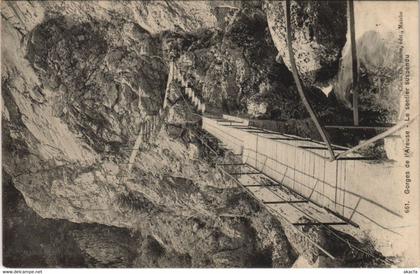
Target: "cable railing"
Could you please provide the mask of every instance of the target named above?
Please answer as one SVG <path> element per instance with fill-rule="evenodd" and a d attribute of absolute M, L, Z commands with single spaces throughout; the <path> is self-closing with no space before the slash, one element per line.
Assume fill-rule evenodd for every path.
<path fill-rule="evenodd" d="M 253 167 L 254 169 L 259 171 L 272 180 L 280 185 L 285 185 L 293 191 L 320 207 L 333 211 L 334 209 L 326 207 L 326 206 L 312 199 L 315 193 L 332 203 L 333 205 L 347 209 L 351 211 L 351 217 L 356 213 L 361 215 L 365 218 L 374 223 L 383 229 L 385 229 L 393 233 L 399 234 L 389 229 L 360 212 L 356 210 L 362 200 L 371 204 L 376 204 L 362 196 L 352 192 L 350 192 L 343 188 L 338 187 L 326 181 L 281 162 L 278 161 L 264 154 L 259 155 L 285 167 L 285 172 L 281 172 L 277 169 L 273 168 L 268 165 L 263 165 L 263 168 L 259 169 L 257 167 Z M 338 191 L 342 191 L 346 193 L 346 195 L 357 197 L 357 201 L 354 207 L 351 207 L 346 204 L 333 199 L 316 189 L 319 184 L 330 187 L 332 189 L 337 188 Z M 304 177 L 314 180 L 313 186 L 311 187 L 293 177 L 286 173 L 291 171 L 298 173 Z M 297 189 L 295 187 L 285 183 L 285 179 L 289 179 L 290 181 L 299 185 L 302 187 L 307 189 L 310 194 L 308 195 Z M 266 160 L 262 161 L 255 157 L 246 154 L 244 163 L 249 164 L 249 160 L 264 164 Z M 399 218 L 403 218 L 401 215 L 381 205 L 377 205 L 378 207 Z M 267 168 L 272 172 L 278 174 L 282 179 L 281 181 L 272 177 L 265 172 L 264 172 Z M 342 215 L 337 212 L 333 212 L 340 215 L 340 217 L 344 220 L 351 222 L 351 218 Z M 244 149 L 244 152 L 248 151 L 257 152 L 254 150 L 248 149 Z M 357 226 L 354 222 L 352 225 Z"/>
<path fill-rule="evenodd" d="M 317 248 L 324 254 L 330 258 L 335 260 L 335 257 L 328 251 L 319 244 L 313 240 L 306 234 L 295 226 L 294 227 L 293 222 L 292 222 L 282 215 L 276 215 L 279 217 L 285 222 L 289 224 L 292 228 L 292 229 L 303 237 Z M 255 196 L 255 194 L 250 191 L 245 187 L 241 184 L 241 182 L 227 171 L 220 165 L 216 164 L 215 168 L 230 178 L 234 181 L 258 202 L 263 208 L 268 206 L 266 204 L 262 203 L 262 201 Z M 200 140 L 203 145 L 206 142 L 197 135 L 193 134 L 196 138 Z M 214 149 L 210 147 L 211 149 L 209 150 L 212 151 L 218 157 L 218 153 Z M 209 147 L 207 144 L 206 143 L 206 147 Z"/>
<path fill-rule="evenodd" d="M 303 237 L 311 244 L 316 247 L 319 251 L 328 257 L 332 259 L 336 259 L 335 256 L 324 247 L 317 242 L 312 239 L 303 231 L 297 227 L 303 224 L 297 224 L 290 220 L 283 214 L 274 208 L 269 204 L 265 203 L 239 181 L 239 179 L 226 170 L 225 166 L 223 165 L 227 163 L 220 163 L 216 164 L 216 168 L 221 172 L 226 175 L 233 180 L 242 188 L 256 200 L 262 207 L 268 208 L 270 212 L 276 216 L 289 225 L 292 229 Z M 386 264 L 392 263 L 382 256 L 379 256 L 363 249 L 351 243 L 346 239 L 345 239 L 327 225 L 319 220 L 315 219 L 312 215 L 296 206 L 283 198 L 283 201 L 289 204 L 293 207 L 300 212 L 315 224 L 320 226 L 326 229 L 332 236 L 341 241 L 347 245 L 352 249 L 378 260 Z M 196 135 L 195 135 L 202 143 L 208 146 L 203 139 Z M 212 152 L 218 155 L 217 151 L 211 149 Z M 265 175 L 263 175 L 272 181 L 274 180 Z M 306 224 L 305 223 L 302 225 L 311 225 L 310 223 Z M 287 188 L 290 190 L 286 185 L 281 185 Z M 296 193 L 298 196 L 302 196 L 300 194 Z"/>
<path fill-rule="evenodd" d="M 286 217 L 282 214 L 277 211 L 271 206 L 262 202 L 255 194 L 243 185 L 235 176 L 231 174 L 223 167 L 222 163 L 216 163 L 215 168 L 230 178 L 234 181 L 250 195 L 263 207 L 267 208 L 273 214 L 282 220 L 289 225 L 294 231 L 302 236 L 307 241 L 318 249 L 322 253 L 328 257 L 332 259 L 337 259 L 327 249 L 323 247 L 317 242 L 312 239 L 303 231 L 298 228 L 295 223 L 291 221 Z M 334 237 L 348 245 L 352 249 L 362 253 L 366 255 L 379 260 L 387 264 L 390 262 L 383 258 L 362 249 L 352 244 L 347 240 L 343 238 L 330 228 L 329 226 L 318 221 L 313 222 L 328 230 Z M 217 156 L 220 154 L 212 148 L 201 138 L 195 134 L 191 134 L 194 136 L 213 153 Z M 191 114 L 196 115 L 202 118 L 209 118 L 205 116 L 200 114 L 194 113 L 188 105 L 188 108 Z M 183 96 L 182 94 L 183 100 L 187 100 Z M 312 216 L 309 216 L 311 220 L 313 220 Z M 306 212 L 304 215 L 308 216 Z M 201 160 L 198 161 L 202 162 Z"/>
<path fill-rule="evenodd" d="M 243 146 L 243 140 L 233 135 L 226 132 L 215 126 L 211 125 L 211 123 L 206 123 L 206 125 L 205 126 L 216 130 L 216 131 L 220 132 L 220 135 L 225 136 L 229 139 L 230 139 L 230 142 L 232 142 L 236 144 L 237 145 Z"/>
<path fill-rule="evenodd" d="M 263 134 L 274 134 L 285 138 L 292 139 L 295 141 L 304 141 L 313 142 L 313 140 L 307 139 L 302 139 L 292 135 L 289 135 L 281 134 L 277 132 L 269 131 L 263 129 L 259 129 L 258 128 L 259 132 L 254 132 L 250 131 L 246 132 L 257 137 L 258 138 L 264 138 L 271 139 L 260 135 Z M 329 160 L 330 158 L 310 150 L 300 147 L 299 146 L 295 144 L 290 142 L 286 142 L 283 140 L 279 139 L 275 139 L 273 138 L 272 140 L 297 149 L 304 151 L 321 158 L 324 159 Z M 218 130 L 223 132 L 223 134 L 228 135 L 230 135 L 228 133 L 224 132 L 220 129 L 218 127 Z M 206 126 L 210 124 L 206 123 Z M 229 126 L 227 125 L 222 125 L 225 126 Z M 215 128 L 214 125 L 213 128 Z"/>
<path fill-rule="evenodd" d="M 344 199 L 346 199 L 345 195 L 356 196 L 362 199 L 362 197 L 354 193 L 346 191 L 344 187 L 337 186 L 332 182 L 328 182 L 319 177 L 317 177 L 304 171 L 304 167 L 300 169 L 293 167 L 289 164 L 282 162 L 278 159 L 259 151 L 258 141 L 257 138 L 261 138 L 255 132 L 255 140 L 251 140 L 251 142 L 255 142 L 255 144 L 250 144 L 251 147 L 245 147 L 245 145 L 242 141 L 243 148 L 242 149 L 244 161 L 248 162 L 252 159 L 257 160 L 262 157 L 266 161 L 270 161 L 270 165 L 280 165 L 284 168 L 288 168 L 290 172 L 292 169 L 296 176 L 300 176 L 309 180 L 316 180 L 328 187 L 336 189 L 341 196 L 341 194 L 345 197 L 338 197 Z M 315 165 L 316 158 L 310 157 L 310 155 L 322 158 L 321 159 L 325 169 L 325 165 L 324 160 L 330 162 L 327 157 L 320 157 L 320 155 L 316 153 L 312 153 L 312 151 L 300 147 L 301 141 L 295 141 L 289 142 L 268 138 L 264 140 L 274 143 L 272 147 L 274 150 L 274 146 L 281 145 L 285 145 L 294 150 L 289 152 L 283 148 L 285 153 L 291 153 L 295 156 L 300 151 L 311 154 L 309 155 L 303 154 L 310 163 L 312 163 L 307 165 Z M 225 142 L 229 143 L 230 134 L 225 132 L 221 129 L 221 125 L 218 127 L 205 123 L 204 128 L 208 130 L 218 138 Z M 272 172 L 280 172 L 275 170 L 268 165 L 265 165 L 264 168 L 268 169 Z M 400 215 L 390 210 L 386 210 L 396 216 L 401 217 Z M 346 171 L 347 162 L 340 164 Z M 258 155 L 258 159 L 252 157 L 251 153 Z M 286 174 L 286 179 L 295 179 Z M 336 203 L 339 206 L 344 206 L 344 204 Z M 345 186 L 345 179 L 342 183 Z M 259 162 L 253 166 L 258 166 Z M 339 165 L 337 161 L 334 165 Z M 300 167 L 304 163 L 299 163 Z M 236 143 L 237 147 L 241 144 Z M 356 160 L 359 158 L 350 158 Z M 309 188 L 306 185 L 302 187 Z M 252 149 L 253 145 L 256 149 Z M 334 200 L 330 199 L 331 201 L 335 202 Z M 248 136 L 248 142 L 250 141 Z M 264 142 L 266 146 L 268 144 Z M 342 192 L 346 192 L 343 195 Z M 368 202 L 372 204 L 372 201 Z"/>
<path fill-rule="evenodd" d="M 268 132 L 247 126 L 238 126 L 223 119 L 212 120 L 208 118 L 203 120 L 203 128 L 224 142 L 228 144 L 234 139 L 242 134 L 239 130 L 244 130 L 250 128 L 254 130 L 246 133 L 254 136 L 253 139 L 242 135 L 243 142 L 242 157 L 243 162 L 250 164 L 269 177 L 271 173 L 273 181 L 283 182 L 283 180 L 289 181 L 289 186 L 295 191 L 309 199 L 315 204 L 341 217 L 348 222 L 353 222 L 352 218 L 357 216 L 357 220 L 367 223 L 372 230 L 374 226 L 388 231 L 394 234 L 400 234 L 386 224 L 377 219 L 373 213 L 363 209 L 367 205 L 373 208 L 374 212 L 382 212 L 393 215 L 397 219 L 402 217 L 400 214 L 373 200 L 346 189 L 346 185 L 352 181 L 346 182 L 352 176 L 346 176 L 347 173 L 351 174 L 353 169 L 347 169 L 348 164 L 354 165 L 355 161 L 360 159 L 360 157 L 354 157 L 340 158 L 336 160 L 353 160 L 352 162 L 346 161 L 339 161 L 331 162 L 329 158 L 305 149 L 305 143 L 314 141 L 307 138 L 301 138 L 291 135 L 283 135 L 276 132 Z M 271 156 L 270 148 L 277 150 L 277 148 L 285 154 L 295 155 L 300 153 L 311 163 L 306 165 L 310 165 L 314 164 L 317 158 L 321 158 L 321 164 L 317 164 L 317 168 L 325 168 L 325 164 L 330 165 L 328 175 L 329 180 L 324 180 L 321 173 L 312 174 L 310 169 L 305 169 L 305 164 L 299 161 L 292 164 L 290 161 L 293 157 L 285 162 Z M 289 141 L 281 140 L 277 140 L 278 135 L 282 139 L 288 138 Z M 289 147 L 289 152 L 285 147 L 281 148 L 281 144 Z M 237 127 L 238 132 L 228 129 Z M 335 182 L 336 176 L 340 178 L 339 182 Z M 263 152 L 258 144 L 263 144 Z M 344 150 L 340 146 L 334 149 Z M 335 171 L 338 175 L 330 174 Z M 258 156 L 253 157 L 253 153 Z M 266 142 L 272 142 L 272 145 Z M 264 149 L 269 151 L 264 152 Z M 308 154 L 302 154 L 304 152 Z"/>
<path fill-rule="evenodd" d="M 236 182 L 260 203 L 262 207 L 271 208 L 270 211 L 287 223 L 291 225 L 297 233 L 301 234 L 304 238 L 319 249 L 322 253 L 331 258 L 334 259 L 334 257 L 329 251 L 313 240 L 301 230 L 296 228 L 294 223 L 289 220 L 283 215 L 274 209 L 269 204 L 265 204 L 240 182 L 235 176 L 231 174 L 223 167 L 222 163 L 218 163 L 215 168 Z M 316 143 L 325 146 L 319 148 L 326 148 L 330 154 L 330 158 L 325 156 L 286 142 L 281 142 L 281 140 L 276 140 L 277 142 L 303 150 L 312 154 L 325 160 L 333 161 L 337 159 L 337 155 L 334 154 L 334 149 L 339 150 L 348 149 L 348 148 L 332 145 L 329 140 L 324 128 L 319 121 L 317 128 L 320 132 L 320 134 L 324 141 L 323 143 L 318 142 L 297 136 L 287 135 L 281 135 L 282 138 L 294 139 L 295 143 L 299 141 Z M 323 224 L 318 221 L 314 220 L 314 223 L 318 223 L 322 227 L 331 232 L 334 237 L 350 246 L 351 248 L 369 256 L 373 257 L 385 263 L 389 263 L 387 260 L 370 252 L 353 245 L 336 233 L 327 225 Z M 225 132 L 219 134 L 215 134 L 216 138 L 220 138 L 224 141 L 235 145 L 240 146 L 239 138 L 234 138 Z M 216 118 L 205 115 L 203 110 L 202 114 L 193 112 L 187 103 L 190 114 L 203 118 Z M 198 136 L 194 134 L 200 141 L 200 142 L 212 151 L 216 155 L 220 154 L 216 151 Z M 361 147 L 356 147 L 347 152 L 340 154 L 340 159 L 345 159 L 343 156 L 354 152 Z M 290 1 L 286 1 L 287 7 L 288 19 L 290 24 Z M 271 132 L 267 130 L 263 130 L 263 134 L 278 134 L 278 132 Z M 322 194 L 317 189 L 312 189 L 313 193 Z M 250 132 L 250 134 L 254 134 L 258 137 L 261 133 Z M 306 216 L 313 220 L 312 216 L 308 216 L 308 212 L 304 212 Z M 182 93 L 181 94 L 183 99 L 186 103 L 187 101 Z M 289 44 L 291 47 L 291 38 L 289 35 Z M 271 182 L 278 182 L 274 179 L 271 178 Z M 300 91 L 304 90 L 303 89 L 302 85 L 300 85 Z M 290 35 L 290 26 L 289 24 L 288 34 Z M 353 216 L 356 211 L 355 208 L 351 216 Z M 186 95 L 191 96 L 187 90 Z M 289 53 L 293 54 L 293 48 Z M 295 71 L 297 76 L 297 70 L 295 65 Z M 181 82 L 185 82 L 185 80 L 181 78 Z M 398 128 L 401 129 L 406 124 L 405 124 Z M 378 138 L 384 138 L 384 134 Z M 372 142 L 379 139 L 376 137 Z M 360 202 L 360 199 L 357 203 L 356 208 Z M 314 112 L 312 117 L 317 115 Z M 293 167 L 293 168 L 296 173 L 297 169 Z M 290 165 L 285 165 L 291 169 Z M 217 128 L 211 125 L 210 127 Z M 269 179 L 270 179 L 268 176 L 264 175 Z M 294 192 L 297 196 L 299 194 Z M 221 131 L 218 127 L 217 130 Z M 351 217 L 347 220 L 350 221 Z M 231 139 L 228 141 L 225 139 Z M 389 135 L 393 133 L 388 133 Z M 285 175 L 289 177 L 286 173 Z"/>

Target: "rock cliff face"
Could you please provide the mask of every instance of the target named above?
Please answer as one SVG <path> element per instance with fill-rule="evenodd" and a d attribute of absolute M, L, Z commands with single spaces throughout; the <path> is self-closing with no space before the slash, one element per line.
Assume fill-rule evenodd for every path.
<path fill-rule="evenodd" d="M 360 110 L 368 118 L 366 122 L 373 119 L 381 123 L 396 122 L 403 111 L 403 107 L 399 104 L 405 100 L 400 100 L 403 94 L 398 91 L 398 84 L 402 83 L 403 67 L 404 62 L 403 58 L 404 44 L 408 38 L 398 27 L 400 23 L 399 12 L 402 7 L 397 8 L 396 3 L 391 3 L 379 7 L 371 3 L 358 3 L 355 7 L 355 11 L 358 15 L 355 26 L 357 53 L 360 71 L 360 79 L 357 88 L 359 94 Z M 352 99 L 351 90 L 351 60 L 349 43 L 347 42 L 342 51 L 342 58 L 340 62 L 340 67 L 337 78 L 334 82 L 334 89 L 338 100 L 349 107 Z M 380 16 L 386 10 L 393 11 L 386 17 Z"/>
<path fill-rule="evenodd" d="M 2 18 L 2 48 L 3 168 L 13 185 L 22 195 L 21 204 L 27 206 L 36 213 L 29 221 L 35 226 L 43 223 L 46 230 L 71 240 L 71 252 L 80 258 L 75 262 L 56 258 L 50 261 L 43 252 L 38 253 L 40 265 L 55 266 L 183 266 L 289 266 L 294 262 L 295 254 L 283 232 L 281 225 L 231 182 L 207 164 L 190 157 L 189 143 L 195 140 L 171 138 L 164 126 L 150 143 L 143 145 L 130 177 L 124 177 L 130 150 L 139 132 L 139 124 L 150 115 L 155 115 L 163 102 L 168 67 L 159 38 L 151 34 L 180 27 L 183 32 L 205 27 L 213 27 L 215 23 L 207 20 L 206 9 L 199 10 L 189 19 L 184 16 L 188 11 L 178 11 L 183 2 L 172 7 L 170 2 L 157 10 L 170 15 L 179 13 L 184 25 L 155 25 L 154 4 L 146 4 L 129 13 L 127 3 L 98 8 L 78 2 L 54 2 L 42 3 L 2 3 L 8 15 Z M 5 265 L 31 265 L 31 258 L 19 262 L 12 253 Z M 27 211 L 18 213 L 16 217 L 21 222 L 27 222 Z M 63 230 L 62 234 L 56 230 L 57 226 Z M 45 220 L 56 220 L 54 225 Z M 45 244 L 50 239 L 39 239 Z M 130 230 L 133 236 L 127 235 Z"/>
<path fill-rule="evenodd" d="M 291 1 L 291 14 L 292 44 L 299 74 L 308 90 L 308 94 L 312 93 L 311 88 L 317 87 L 329 92 L 328 101 L 334 105 L 328 108 L 326 100 L 317 100 L 312 103 L 315 107 L 325 106 L 318 109 L 322 121 L 328 123 L 352 123 L 351 113 L 352 107 L 352 72 L 350 48 L 351 44 L 347 23 L 347 9 L 345 1 Z M 398 84 L 402 82 L 401 75 L 403 62 L 401 48 L 405 36 L 398 30 L 399 20 L 398 10 L 404 9 L 396 3 L 382 4 L 357 2 L 354 4 L 355 14 L 355 28 L 357 55 L 359 74 L 357 88 L 359 95 L 359 108 L 360 124 L 371 124 L 394 123 L 399 120 L 404 111 L 401 105 L 403 95 L 398 89 Z M 264 1 L 263 9 L 266 15 L 271 36 L 279 54 L 277 59 L 282 62 L 290 69 L 285 18 L 285 1 Z M 372 136 L 368 134 L 363 134 L 350 136 L 345 132 L 335 137 L 336 132 L 331 132 L 331 137 L 336 143 L 351 138 L 341 144 L 352 145 Z M 386 17 L 382 16 L 386 10 L 394 10 Z"/>
<path fill-rule="evenodd" d="M 4 264 L 11 266 L 172 267 L 289 267 L 296 260 L 299 242 L 288 238 L 281 223 L 226 177 L 205 161 L 209 157 L 194 135 L 200 133 L 195 125 L 188 125 L 187 103 L 181 99 L 178 85 L 172 84 L 169 95 L 173 105 L 168 115 L 158 115 L 163 102 L 170 61 L 175 60 L 196 92 L 209 106 L 210 112 L 243 112 L 256 117 L 280 119 L 307 118 L 293 85 L 286 58 L 282 10 L 277 2 L 267 2 L 264 10 L 259 2 L 213 1 L 88 2 L 70 1 L 24 2 L 2 2 L 2 108 L 3 172 L 7 178 L 6 195 L 16 199 L 8 199 L 7 213 L 14 218 L 5 221 L 11 249 Z M 309 56 L 299 56 L 299 68 L 308 84 L 327 81 L 334 73 L 343 43 L 342 34 L 344 8 L 339 4 L 301 4 L 295 1 L 293 8 L 296 41 Z M 127 171 L 128 160 L 142 123 L 151 117 L 155 117 L 156 131 L 141 147 L 130 175 Z M 22 243 L 17 239 L 31 230 L 50 232 L 48 236 L 27 242 L 30 249 L 42 243 L 45 249 L 20 260 L 15 259 Z M 325 111 L 331 103 L 317 88 L 309 91 L 319 110 Z M 327 20 L 335 7 L 339 12 L 334 22 Z M 284 58 L 285 65 L 276 61 L 277 50 Z M 324 26 L 333 27 L 333 34 L 322 31 Z M 55 238 L 68 242 L 64 248 Z"/>
<path fill-rule="evenodd" d="M 291 14 L 292 42 L 297 66 L 301 76 L 306 85 L 316 85 L 325 86 L 336 74 L 338 70 L 338 65 L 341 55 L 341 50 L 346 41 L 346 32 L 347 28 L 346 13 L 346 1 L 291 1 Z M 284 1 L 265 1 L 264 6 L 271 35 L 281 58 L 290 70 L 291 69 L 287 47 L 286 16 L 285 10 L 286 6 Z"/>
<path fill-rule="evenodd" d="M 222 112 L 241 113 L 256 117 L 283 119 L 305 115 L 304 110 L 293 87 L 291 74 L 283 64 L 278 64 L 275 58 L 277 50 L 272 42 L 265 15 L 260 8 L 248 7 L 230 13 L 229 21 L 224 30 L 208 30 L 182 38 L 175 48 L 181 52 L 179 64 L 188 81 L 198 95 L 206 101 L 209 110 L 215 112 Z"/>

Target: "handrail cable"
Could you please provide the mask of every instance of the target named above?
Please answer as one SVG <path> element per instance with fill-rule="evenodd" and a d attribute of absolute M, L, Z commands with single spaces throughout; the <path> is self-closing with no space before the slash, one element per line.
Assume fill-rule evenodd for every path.
<path fill-rule="evenodd" d="M 389 261 L 371 253 L 360 248 L 351 243 L 340 236 L 329 227 L 326 225 L 321 223 L 320 226 L 324 227 L 334 236 L 339 240 L 340 240 L 346 244 L 350 247 L 358 251 L 381 261 L 384 263 L 388 264 Z M 293 223 L 279 213 L 276 215 L 280 217 L 288 223 L 300 234 L 306 238 L 310 242 L 326 255 L 332 259 L 336 258 L 318 244 L 311 239 L 303 232 L 294 226 Z M 230 177 L 236 182 L 250 194 L 254 197 L 254 199 L 264 207 L 268 207 L 272 209 L 269 205 L 266 205 L 261 201 L 249 190 L 242 185 L 239 180 L 232 175 L 219 165 L 216 164 L 216 169 L 218 169 L 222 172 Z M 190 106 L 181 91 L 181 95 L 183 99 L 187 104 L 189 112 L 193 115 L 198 116 L 202 118 L 206 116 L 199 114 L 192 111 Z M 191 133 L 196 137 L 204 144 L 204 141 L 199 137 L 195 133 Z M 217 156 L 219 154 L 213 149 L 209 149 Z M 289 0 L 286 0 L 286 4 Z"/>
<path fill-rule="evenodd" d="M 335 237 L 346 244 L 350 247 L 366 255 L 370 256 L 383 262 L 384 263 L 388 264 L 389 261 L 362 249 L 349 242 L 340 236 L 327 225 L 324 224 L 301 209 L 291 203 L 290 205 L 294 208 L 303 214 L 307 217 L 318 222 L 320 226 L 326 229 Z M 243 188 L 255 198 L 258 202 L 264 206 L 270 207 L 273 211 L 274 210 L 272 207 L 261 202 L 255 195 L 255 194 L 250 191 L 240 183 L 240 181 L 219 165 L 215 167 L 221 169 L 223 173 L 227 174 L 228 176 L 232 178 Z M 330 258 L 335 259 L 331 254 L 320 246 L 309 239 L 310 241 Z M 276 211 L 278 215 L 293 227 L 295 227 L 292 222 L 282 215 Z M 204 144 L 204 141 L 199 137 L 197 135 L 193 134 L 196 137 Z M 213 149 L 210 150 L 217 155 L 217 152 Z M 295 229 L 305 236 L 301 230 Z M 274 194 L 270 189 L 269 191 Z M 277 194 L 276 196 L 280 198 Z"/>

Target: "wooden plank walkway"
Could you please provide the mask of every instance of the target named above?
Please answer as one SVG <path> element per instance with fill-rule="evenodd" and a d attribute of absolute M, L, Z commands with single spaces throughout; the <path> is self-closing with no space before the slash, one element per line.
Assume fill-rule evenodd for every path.
<path fill-rule="evenodd" d="M 133 146 L 131 150 L 131 154 L 128 163 L 127 171 L 128 175 L 131 174 L 132 169 L 141 145 L 146 143 L 146 144 L 150 143 L 150 140 L 155 136 L 159 129 L 159 117 L 157 116 L 149 116 L 145 121 L 140 124 L 140 128 L 139 133 Z"/>
<path fill-rule="evenodd" d="M 284 198 L 290 194 L 269 186 L 258 186 L 261 176 L 269 178 L 273 182 L 281 185 L 311 202 L 309 203 L 294 203 L 293 206 L 281 203 L 270 204 L 273 210 L 287 214 L 295 215 L 294 211 L 297 206 L 309 215 L 315 216 L 318 221 L 329 223 L 345 222 L 362 226 L 369 230 L 386 231 L 397 233 L 394 229 L 396 223 L 400 223 L 402 219 L 401 202 L 394 194 L 397 187 L 392 178 L 398 178 L 398 170 L 392 163 L 380 164 L 360 160 L 360 155 L 351 152 L 344 160 L 331 161 L 328 157 L 328 151 L 323 143 L 296 136 L 272 132 L 249 126 L 239 119 L 216 119 L 208 117 L 203 117 L 203 128 L 236 154 L 241 155 L 242 162 L 253 168 L 253 171 L 248 168 L 242 170 L 244 174 L 239 174 L 237 167 L 234 173 L 241 182 L 249 177 L 254 177 L 254 182 L 244 182 L 244 187 L 248 188 L 258 197 L 263 198 L 265 194 L 270 199 L 275 192 Z M 335 151 L 343 151 L 343 147 L 332 145 Z"/>
<path fill-rule="evenodd" d="M 299 218 L 304 217 L 310 219 L 312 223 L 322 223 L 330 225 L 338 225 L 349 224 L 342 219 L 320 207 L 310 202 L 308 198 L 298 194 L 287 187 L 273 180 L 261 172 L 256 172 L 256 169 L 246 164 L 241 165 L 224 165 L 225 170 L 238 179 L 244 188 L 253 193 L 255 197 L 268 207 L 272 213 L 276 214 L 288 219 L 292 223 L 299 223 Z"/>

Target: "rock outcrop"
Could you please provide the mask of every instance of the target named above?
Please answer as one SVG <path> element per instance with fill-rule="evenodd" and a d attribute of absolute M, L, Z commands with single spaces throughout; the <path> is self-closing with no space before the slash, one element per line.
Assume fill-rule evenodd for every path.
<path fill-rule="evenodd" d="M 277 98 L 270 105 L 269 111 L 265 113 L 265 118 L 286 118 L 293 117 L 296 113 L 292 110 L 299 108 L 304 113 L 299 98 L 293 89 L 292 76 L 285 66 L 277 63 L 275 57 L 277 50 L 272 41 L 265 16 L 260 8 L 245 8 L 231 13 L 229 23 L 223 31 L 217 30 L 208 30 L 192 35 L 181 38 L 174 48 L 181 52 L 178 64 L 187 81 L 194 90 L 206 103 L 206 107 L 210 112 L 239 113 L 252 113 L 252 102 L 259 103 L 255 99 L 261 94 L 268 98 Z M 279 115 L 279 109 L 283 110 L 281 115 Z"/>
<path fill-rule="evenodd" d="M 291 22 L 292 40 L 296 63 L 301 78 L 307 86 L 316 85 L 321 86 L 326 86 L 334 77 L 338 71 L 338 66 L 341 55 L 341 51 L 346 41 L 347 24 L 346 17 L 346 1 L 291 1 Z M 285 8 L 286 6 L 284 1 L 268 1 L 264 1 L 264 10 L 267 16 L 268 24 L 272 38 L 282 60 L 287 66 L 291 70 L 287 45 L 286 18 Z"/>
<path fill-rule="evenodd" d="M 148 146 L 142 147 L 131 174 L 126 173 L 126 165 L 141 122 L 160 109 L 166 84 L 168 61 L 160 50 L 162 43 L 146 29 L 155 27 L 149 16 L 126 10 L 135 2 L 93 8 L 92 3 L 70 2 L 17 3 L 3 3 L 11 14 L 9 19 L 2 18 L 2 57 L 2 70 L 3 168 L 27 204 L 40 218 L 73 224 L 64 227 L 66 237 L 73 243 L 71 247 L 83 259 L 75 264 L 101 267 L 142 266 L 222 267 L 235 266 L 290 266 L 296 258 L 280 225 L 231 181 L 204 162 L 190 157 L 191 149 L 187 142 L 197 143 L 188 137 L 183 141 L 169 137 L 164 128 L 155 135 Z M 41 264 L 47 266 L 70 265 L 65 262 L 44 260 Z M 209 26 L 199 22 L 195 24 L 185 21 L 190 28 Z M 260 229 L 259 223 L 270 221 L 268 229 Z M 159 10 L 177 14 L 169 6 Z M 128 230 L 142 236 L 127 237 Z M 157 32 L 171 28 L 163 25 Z M 178 18 L 185 20 L 183 11 Z M 47 225 L 45 231 L 55 228 Z M 35 13 L 35 17 L 24 20 Z"/>
<path fill-rule="evenodd" d="M 404 106 L 400 105 L 405 101 L 400 99 L 405 95 L 401 91 L 401 86 L 404 81 L 404 55 L 407 36 L 402 29 L 398 29 L 400 22 L 398 3 L 390 3 L 380 8 L 372 3 L 364 3 L 360 2 L 355 4 L 355 11 L 358 15 L 355 21 L 355 28 L 357 55 L 360 73 L 357 87 L 359 98 L 359 109 L 362 113 L 361 117 L 364 123 L 390 123 L 398 121 L 404 111 Z M 352 82 L 350 44 L 348 41 L 342 51 L 342 59 L 340 62 L 340 69 L 335 82 L 334 80 L 334 91 L 339 101 L 349 108 L 351 108 L 352 99 L 351 86 Z M 386 17 L 380 16 L 386 10 L 393 11 Z"/>
<path fill-rule="evenodd" d="M 13 187 L 8 193 L 19 193 L 18 205 L 25 209 L 17 213 L 11 200 L 10 211 L 17 221 L 7 221 L 6 232 L 17 241 L 5 265 L 22 265 L 36 257 L 42 266 L 149 267 L 290 267 L 303 250 L 297 250 L 293 234 L 286 234 L 282 223 L 206 160 L 212 157 L 194 136 L 201 134 L 191 118 L 187 103 L 181 99 L 179 88 L 175 83 L 169 87 L 170 110 L 161 112 L 170 62 L 177 62 L 190 84 L 213 112 L 252 112 L 251 104 L 267 103 L 267 108 L 255 116 L 279 119 L 306 118 L 286 65 L 276 62 L 276 52 L 285 53 L 281 6 L 275 2 L 266 3 L 265 15 L 258 1 L 186 2 L 181 1 L 107 2 L 48 1 L 44 2 L 2 2 L 2 111 L 3 169 Z M 343 15 L 345 11 L 340 4 L 322 3 L 303 4 L 294 1 L 294 20 L 296 43 L 311 56 L 299 56 L 299 68 L 308 84 L 328 81 L 334 75 L 342 44 Z M 52 235 L 29 243 L 30 248 L 41 243 L 50 251 L 28 256 L 19 262 L 14 255 L 23 241 L 16 239 L 38 225 Z M 140 131 L 141 124 L 151 117 L 159 124 L 147 143 L 140 146 L 137 158 L 129 173 L 127 166 L 133 145 Z M 309 90 L 321 111 L 328 107 L 328 100 L 317 90 Z M 218 157 L 235 157 L 211 144 L 221 153 Z M 64 248 L 57 248 L 57 239 L 68 241 Z M 326 26 L 333 27 L 334 33 L 324 32 Z M 337 8 L 340 12 L 331 17 L 332 8 Z M 307 64 L 305 58 L 311 58 L 315 63 Z M 77 254 L 74 258 L 66 258 L 70 254 Z"/>

